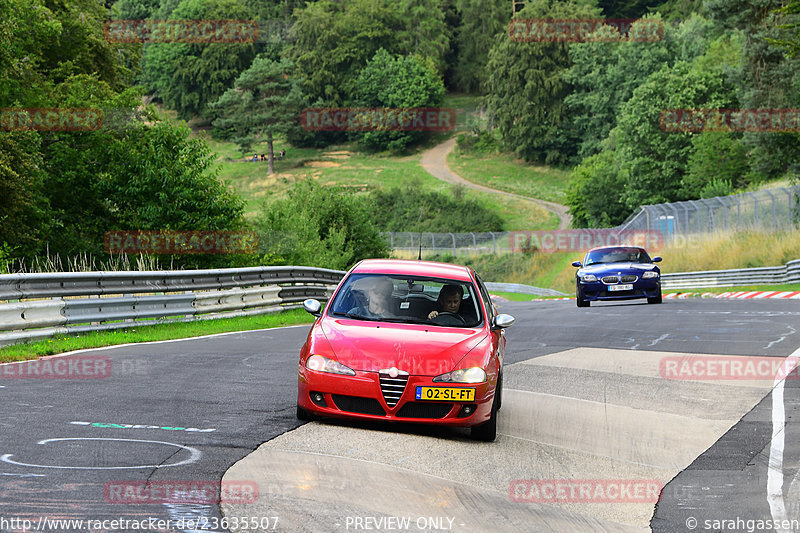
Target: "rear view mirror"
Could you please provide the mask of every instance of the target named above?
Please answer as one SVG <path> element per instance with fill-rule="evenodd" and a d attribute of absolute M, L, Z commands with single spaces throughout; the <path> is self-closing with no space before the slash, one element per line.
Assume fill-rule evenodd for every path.
<path fill-rule="evenodd" d="M 515 322 L 515 318 L 513 316 L 506 314 L 500 314 L 495 317 L 493 321 L 496 328 L 502 329 L 506 328 L 510 326 Z"/>
<path fill-rule="evenodd" d="M 581 267 L 582 265 L 583 264 L 579 261 L 575 261 L 570 264 L 574 267 Z"/>
<path fill-rule="evenodd" d="M 652 258 L 652 262 L 654 263 L 661 262 L 662 260 L 662 258 L 658 256 Z"/>
<path fill-rule="evenodd" d="M 306 311 L 315 316 L 320 316 L 321 312 L 321 304 L 318 300 L 314 299 L 306 299 L 303 303 L 303 307 Z"/>

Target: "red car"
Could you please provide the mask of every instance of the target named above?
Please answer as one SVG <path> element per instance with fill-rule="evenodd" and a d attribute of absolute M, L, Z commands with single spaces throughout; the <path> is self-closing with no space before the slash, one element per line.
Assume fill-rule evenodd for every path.
<path fill-rule="evenodd" d="M 471 268 L 443 263 L 399 260 L 364 260 L 353 267 L 343 278 L 325 308 L 316 300 L 306 300 L 303 307 L 317 318 L 300 353 L 297 416 L 300 420 L 311 420 L 317 416 L 338 417 L 469 427 L 472 439 L 487 441 L 495 440 L 497 412 L 501 405 L 503 360 L 505 348 L 504 328 L 514 324 L 513 316 L 497 313 L 484 284 Z"/>

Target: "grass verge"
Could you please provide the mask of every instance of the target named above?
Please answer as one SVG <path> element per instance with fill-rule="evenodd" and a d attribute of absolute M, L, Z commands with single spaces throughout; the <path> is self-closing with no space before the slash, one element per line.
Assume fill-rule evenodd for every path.
<path fill-rule="evenodd" d="M 38 357 L 78 350 L 123 344 L 188 338 L 219 333 L 265 329 L 291 325 L 311 323 L 312 317 L 302 309 L 294 309 L 274 314 L 267 314 L 254 316 L 212 320 L 202 320 L 190 322 L 133 327 L 129 329 L 88 333 L 80 336 L 68 337 L 60 337 L 48 340 L 9 346 L 0 348 L 0 362 L 7 362 L 34 359 Z"/>

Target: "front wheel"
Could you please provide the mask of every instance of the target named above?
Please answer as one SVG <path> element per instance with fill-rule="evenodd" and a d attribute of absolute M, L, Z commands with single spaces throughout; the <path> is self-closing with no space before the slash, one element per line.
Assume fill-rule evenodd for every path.
<path fill-rule="evenodd" d="M 312 413 L 305 409 L 297 405 L 296 417 L 298 420 L 307 422 L 312 421 L 316 418 Z"/>
<path fill-rule="evenodd" d="M 661 304 L 662 302 L 662 296 L 660 292 L 657 297 L 649 298 L 648 296 L 647 300 L 648 304 Z"/>
<path fill-rule="evenodd" d="M 578 296 L 576 300 L 577 307 L 581 308 L 590 307 L 590 301 L 584 300 L 579 297 L 581 296 Z"/>
<path fill-rule="evenodd" d="M 496 439 L 497 427 L 497 412 L 499 408 L 497 390 L 494 397 L 490 419 L 486 422 L 470 428 L 470 438 L 478 441 L 491 442 Z"/>

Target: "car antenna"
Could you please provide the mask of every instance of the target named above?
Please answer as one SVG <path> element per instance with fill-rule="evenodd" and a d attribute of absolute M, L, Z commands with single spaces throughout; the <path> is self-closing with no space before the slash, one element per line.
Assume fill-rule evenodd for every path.
<path fill-rule="evenodd" d="M 418 261 L 422 259 L 421 255 L 422 245 L 422 232 L 420 232 L 419 245 Z"/>

